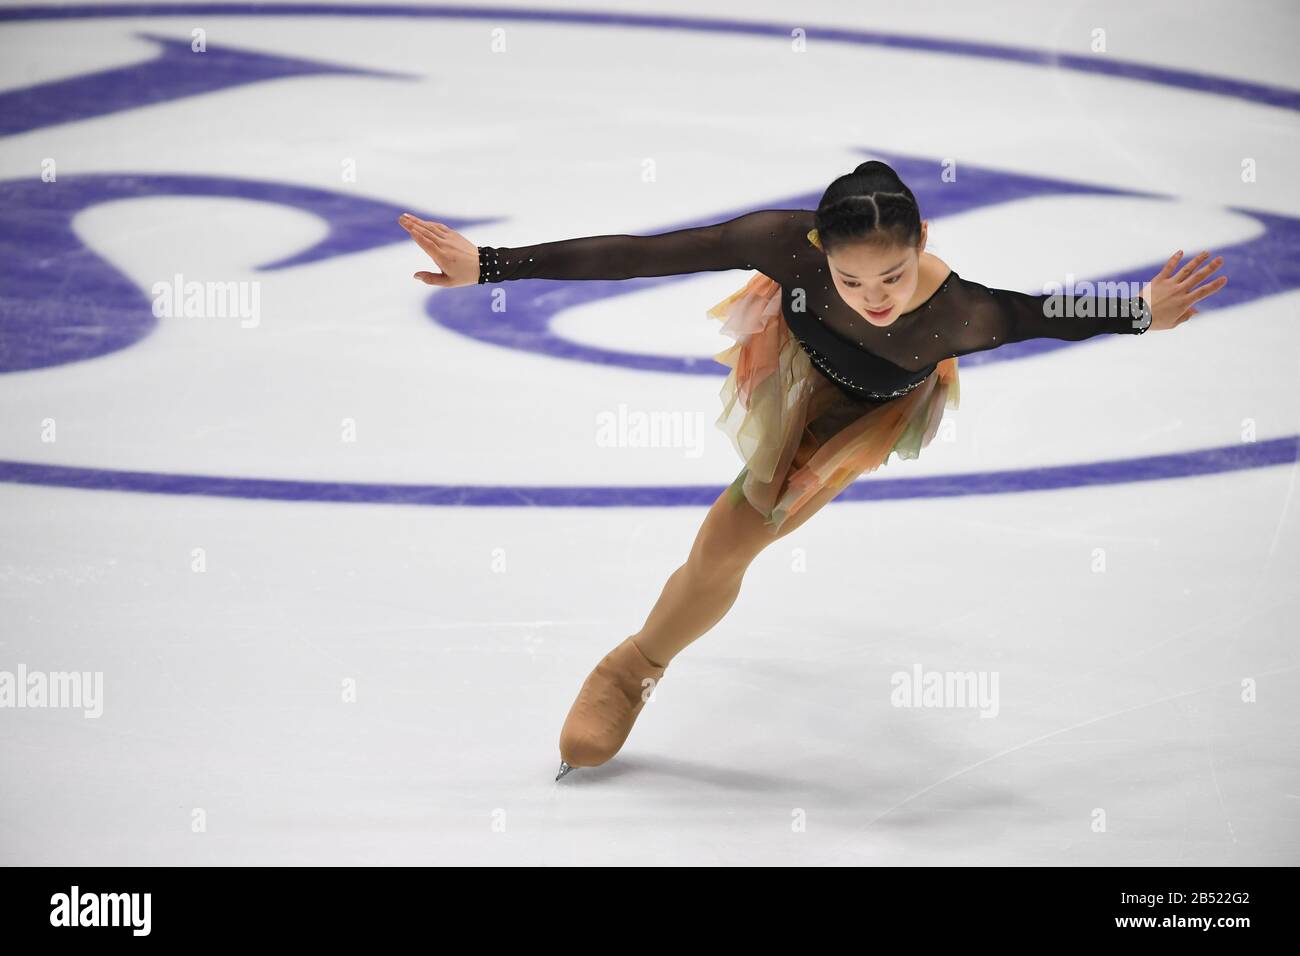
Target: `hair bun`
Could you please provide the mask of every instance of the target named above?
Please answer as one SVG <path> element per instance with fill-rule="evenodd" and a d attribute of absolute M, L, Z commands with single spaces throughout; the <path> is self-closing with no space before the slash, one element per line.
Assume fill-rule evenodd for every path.
<path fill-rule="evenodd" d="M 886 164 L 877 160 L 871 160 L 859 164 L 853 171 L 853 175 L 860 175 L 878 173 L 883 172 L 893 177 L 894 171 Z"/>
<path fill-rule="evenodd" d="M 809 235 L 809 241 L 828 252 L 843 242 L 883 239 L 894 245 L 917 246 L 923 230 L 915 196 L 890 165 L 878 160 L 869 160 L 858 165 L 852 172 L 836 178 L 825 190 L 818 205 L 813 224 L 816 236 Z"/>

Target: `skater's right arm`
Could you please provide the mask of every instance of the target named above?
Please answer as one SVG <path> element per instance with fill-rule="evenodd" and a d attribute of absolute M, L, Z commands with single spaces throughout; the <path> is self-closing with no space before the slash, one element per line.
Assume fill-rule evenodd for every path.
<path fill-rule="evenodd" d="M 517 247 L 476 247 L 477 269 L 464 260 L 457 281 L 431 283 L 463 285 L 471 273 L 477 283 L 499 282 L 511 279 L 616 280 L 736 269 L 769 272 L 779 262 L 782 237 L 789 234 L 788 224 L 794 217 L 791 210 L 759 210 L 716 224 L 651 235 L 605 235 L 569 239 Z M 444 226 L 440 237 L 434 233 L 424 237 L 434 243 L 447 243 L 451 253 L 463 258 L 469 252 L 468 241 Z M 443 262 L 444 274 L 452 270 Z M 422 238 L 413 232 L 418 243 Z"/>

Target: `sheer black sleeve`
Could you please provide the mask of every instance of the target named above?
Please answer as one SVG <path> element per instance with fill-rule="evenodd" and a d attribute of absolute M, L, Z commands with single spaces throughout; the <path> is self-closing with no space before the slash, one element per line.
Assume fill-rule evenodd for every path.
<path fill-rule="evenodd" d="M 1077 341 L 1104 333 L 1143 334 L 1151 322 L 1145 297 L 1122 294 L 1051 294 L 1035 295 L 990 287 L 956 276 L 956 284 L 943 304 L 958 354 L 998 347 L 1003 344 L 1037 338 Z"/>
<path fill-rule="evenodd" d="M 780 240 L 794 216 L 789 210 L 759 210 L 717 224 L 646 236 L 628 235 L 606 235 L 570 239 L 517 247 L 479 246 L 480 283 L 530 278 L 574 280 L 613 280 L 738 269 L 755 269 L 770 275 L 778 268 Z"/>

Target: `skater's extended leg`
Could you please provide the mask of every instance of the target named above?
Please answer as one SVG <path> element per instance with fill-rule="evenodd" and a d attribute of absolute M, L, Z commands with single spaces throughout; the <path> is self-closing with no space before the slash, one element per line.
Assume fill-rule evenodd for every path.
<path fill-rule="evenodd" d="M 727 490 L 713 503 L 698 533 L 686 562 L 672 573 L 641 630 L 631 637 L 647 659 L 663 667 L 684 648 L 713 627 L 735 603 L 746 569 L 764 548 L 792 532 L 838 494 L 841 489 L 825 488 L 808 501 L 775 535 L 766 527 L 760 513 L 744 500 L 733 504 Z"/>
<path fill-rule="evenodd" d="M 715 500 L 702 525 L 686 562 L 673 573 L 641 631 L 625 640 L 602 659 L 583 684 L 562 729 L 560 743 L 562 762 L 558 779 L 575 767 L 600 765 L 618 752 L 669 662 L 680 650 L 714 626 L 734 603 L 746 568 L 763 548 L 794 530 L 839 492 L 828 488 L 815 495 L 794 517 L 789 518 L 779 534 L 773 535 L 747 500 L 734 502 L 727 490 Z"/>

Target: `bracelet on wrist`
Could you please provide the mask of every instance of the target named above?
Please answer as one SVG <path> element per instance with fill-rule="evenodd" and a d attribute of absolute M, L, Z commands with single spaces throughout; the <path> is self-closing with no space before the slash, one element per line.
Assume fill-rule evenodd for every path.
<path fill-rule="evenodd" d="M 1152 319 L 1152 315 L 1149 305 L 1141 295 L 1132 297 L 1130 311 L 1136 318 L 1132 321 L 1138 335 L 1144 334 L 1150 326 Z"/>
<path fill-rule="evenodd" d="M 499 276 L 500 272 L 498 252 L 495 247 L 481 245 L 478 249 L 479 259 L 479 284 L 500 281 Z"/>

